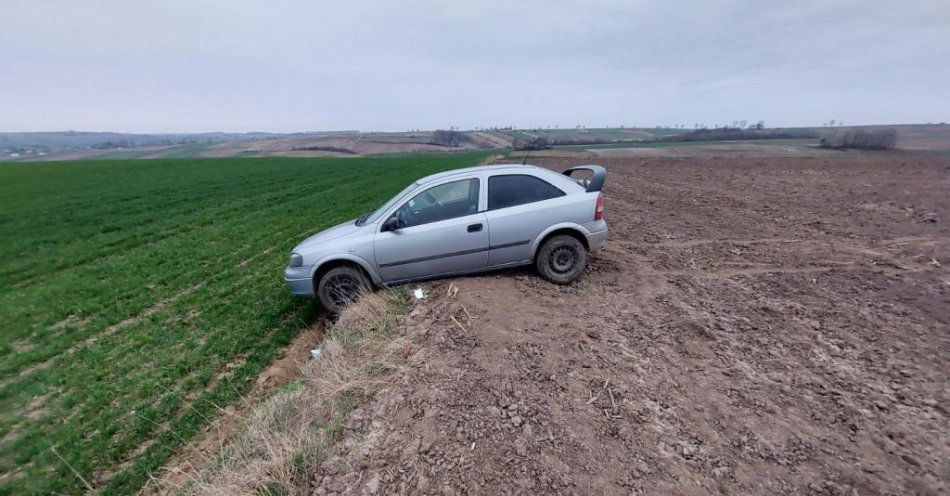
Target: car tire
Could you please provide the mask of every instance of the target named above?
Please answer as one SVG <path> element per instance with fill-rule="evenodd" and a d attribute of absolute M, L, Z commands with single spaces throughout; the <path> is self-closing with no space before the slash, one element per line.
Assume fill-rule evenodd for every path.
<path fill-rule="evenodd" d="M 348 306 L 356 301 L 361 293 L 371 289 L 370 281 L 360 269 L 350 266 L 339 266 L 324 273 L 317 284 L 317 294 L 321 304 L 328 312 L 334 315 L 338 315 Z"/>
<path fill-rule="evenodd" d="M 588 253 L 584 245 L 578 239 L 568 235 L 556 235 L 545 241 L 538 251 L 535 264 L 538 272 L 545 279 L 553 283 L 564 285 L 573 282 L 583 271 L 586 266 L 588 258 Z"/>

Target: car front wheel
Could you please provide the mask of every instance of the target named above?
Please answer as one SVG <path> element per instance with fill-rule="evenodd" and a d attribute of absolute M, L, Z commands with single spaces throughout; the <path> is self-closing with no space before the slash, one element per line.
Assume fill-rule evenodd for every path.
<path fill-rule="evenodd" d="M 586 267 L 588 256 L 588 252 L 580 241 L 570 235 L 557 235 L 545 241 L 539 250 L 536 260 L 536 267 L 541 276 L 548 281 L 558 284 L 568 284 L 575 280 Z"/>
<path fill-rule="evenodd" d="M 361 270 L 348 266 L 340 266 L 327 271 L 320 279 L 317 285 L 317 292 L 321 303 L 326 310 L 335 315 L 339 314 L 348 306 L 356 301 L 362 292 L 370 290 L 371 284 Z"/>

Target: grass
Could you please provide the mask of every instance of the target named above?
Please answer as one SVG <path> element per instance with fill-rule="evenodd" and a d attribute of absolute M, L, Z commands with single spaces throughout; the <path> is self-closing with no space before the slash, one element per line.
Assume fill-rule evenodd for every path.
<path fill-rule="evenodd" d="M 194 157 L 214 147 L 217 143 L 193 143 L 174 146 L 162 152 L 161 158 L 183 158 Z"/>
<path fill-rule="evenodd" d="M 140 149 L 129 149 L 131 150 L 108 151 L 104 151 L 89 158 L 97 160 L 106 159 L 136 159 L 144 157 L 150 153 L 154 153 L 154 150 L 148 149 L 144 150 Z"/>
<path fill-rule="evenodd" d="M 419 131 L 421 132 L 409 133 L 380 133 L 366 134 L 361 136 L 361 140 L 373 142 L 394 143 L 426 143 L 431 142 L 433 133 L 430 131 Z"/>
<path fill-rule="evenodd" d="M 328 332 L 323 342 L 321 356 L 303 366 L 300 379 L 256 407 L 244 421 L 241 431 L 183 487 L 173 488 L 186 495 L 281 494 L 298 494 L 307 483 L 313 468 L 342 435 L 348 414 L 377 391 L 404 358 L 408 340 L 398 332 L 400 319 L 408 310 L 409 295 L 404 291 L 388 291 L 366 295 L 356 304 L 346 310 L 339 320 Z"/>
<path fill-rule="evenodd" d="M 385 158 L 262 158 L 24 163 L 0 164 L 0 351 L 0 494 L 77 493 L 91 487 L 105 494 L 133 494 L 172 453 L 214 418 L 220 408 L 238 399 L 286 344 L 313 319 L 314 305 L 294 299 L 283 286 L 281 272 L 289 249 L 307 235 L 367 212 L 419 176 L 480 162 L 485 153 L 389 157 Z"/>

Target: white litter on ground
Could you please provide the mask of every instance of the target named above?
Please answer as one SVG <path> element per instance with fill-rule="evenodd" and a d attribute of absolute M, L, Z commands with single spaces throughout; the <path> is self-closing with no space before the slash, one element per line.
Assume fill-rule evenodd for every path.
<path fill-rule="evenodd" d="M 310 350 L 311 357 L 313 358 L 317 358 L 321 355 L 322 351 L 320 348 L 317 348 Z"/>
<path fill-rule="evenodd" d="M 428 293 L 421 288 L 417 288 L 413 290 L 413 295 L 414 295 L 416 299 L 425 299 Z"/>

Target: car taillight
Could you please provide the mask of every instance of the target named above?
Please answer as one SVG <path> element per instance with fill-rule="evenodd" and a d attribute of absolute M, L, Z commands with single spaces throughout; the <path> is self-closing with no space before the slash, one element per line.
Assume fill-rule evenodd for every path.
<path fill-rule="evenodd" d="M 596 203 L 594 220 L 603 220 L 604 216 L 604 201 L 605 197 L 602 191 L 598 196 Z"/>

